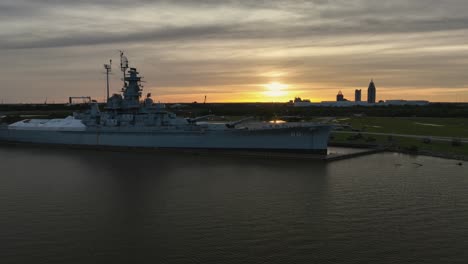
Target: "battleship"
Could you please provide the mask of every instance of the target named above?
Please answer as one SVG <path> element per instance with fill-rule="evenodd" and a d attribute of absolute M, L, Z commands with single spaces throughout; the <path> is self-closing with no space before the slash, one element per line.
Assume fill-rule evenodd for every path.
<path fill-rule="evenodd" d="M 0 129 L 0 142 L 48 144 L 90 147 L 129 147 L 134 148 L 218 150 L 271 151 L 326 154 L 331 127 L 325 124 L 317 123 L 290 123 L 274 124 L 262 122 L 255 122 L 248 118 L 233 122 L 218 123 L 202 122 L 205 117 L 191 118 L 178 117 L 175 113 L 168 111 L 164 104 L 155 102 L 149 93 L 142 99 L 143 86 L 141 84 L 142 78 L 136 68 L 128 67 L 128 60 L 122 51 L 120 57 L 120 66 L 123 76 L 123 86 L 120 93 L 109 96 L 109 88 L 107 84 L 107 102 L 102 110 L 96 101 L 90 101 L 88 110 L 75 113 L 71 116 L 59 119 L 27 119 L 8 125 L 3 125 Z M 109 65 L 105 65 L 106 69 L 110 69 Z"/>

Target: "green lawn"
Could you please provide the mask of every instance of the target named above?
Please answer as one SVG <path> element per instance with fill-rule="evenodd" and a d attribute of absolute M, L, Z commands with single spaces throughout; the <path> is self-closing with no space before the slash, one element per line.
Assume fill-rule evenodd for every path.
<path fill-rule="evenodd" d="M 396 133 L 401 134 L 426 135 L 431 136 L 454 137 L 461 137 L 468 138 L 468 118 L 430 118 L 410 117 L 406 118 L 398 117 L 393 118 L 391 117 L 352 117 L 350 118 L 337 118 L 337 123 L 351 125 L 353 129 L 357 129 L 364 132 Z"/>
<path fill-rule="evenodd" d="M 363 137 L 359 139 L 350 139 L 350 136 L 357 135 L 358 133 L 354 134 L 336 133 L 332 133 L 333 137 L 330 141 L 330 143 L 340 143 L 363 144 L 374 144 L 384 146 L 390 146 L 399 147 L 403 149 L 412 149 L 417 148 L 417 150 L 428 151 L 439 153 L 454 154 L 468 156 L 468 144 L 465 143 L 460 146 L 452 146 L 452 142 L 440 141 L 433 141 L 430 143 L 425 143 L 420 139 L 409 138 L 403 137 L 391 137 L 391 141 L 388 136 L 378 135 L 363 135 Z M 375 139 L 375 141 L 369 141 L 369 137 Z"/>

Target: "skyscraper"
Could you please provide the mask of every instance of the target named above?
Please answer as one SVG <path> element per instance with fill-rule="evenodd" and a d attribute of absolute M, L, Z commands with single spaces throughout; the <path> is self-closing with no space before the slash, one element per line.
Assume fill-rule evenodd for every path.
<path fill-rule="evenodd" d="M 360 89 L 356 89 L 355 92 L 355 102 L 360 102 L 361 100 L 361 91 Z"/>
<path fill-rule="evenodd" d="M 371 81 L 368 88 L 368 93 L 367 102 L 370 103 L 375 103 L 376 101 L 376 88 L 374 83 L 372 79 Z"/>

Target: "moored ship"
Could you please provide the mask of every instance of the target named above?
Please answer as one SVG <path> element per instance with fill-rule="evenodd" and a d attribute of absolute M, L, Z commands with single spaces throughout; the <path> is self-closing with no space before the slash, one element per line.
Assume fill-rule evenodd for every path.
<path fill-rule="evenodd" d="M 109 96 L 105 108 L 101 111 L 96 102 L 91 102 L 89 110 L 61 119 L 26 119 L 0 128 L 0 141 L 15 142 L 103 147 L 126 147 L 159 148 L 236 150 L 299 152 L 326 154 L 330 125 L 315 123 L 293 123 L 273 124 L 242 122 L 246 120 L 221 124 L 214 124 L 198 122 L 201 118 L 192 119 L 179 117 L 166 109 L 164 104 L 154 103 L 150 93 L 142 100 L 142 93 L 141 78 L 136 68 L 129 68 L 127 58 L 121 52 L 121 68 L 124 75 L 122 93 Z"/>

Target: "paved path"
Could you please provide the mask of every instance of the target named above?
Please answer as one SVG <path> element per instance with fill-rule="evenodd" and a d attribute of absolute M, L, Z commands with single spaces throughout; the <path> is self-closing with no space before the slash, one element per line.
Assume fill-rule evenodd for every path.
<path fill-rule="evenodd" d="M 468 143 L 468 138 L 448 137 L 433 136 L 425 135 L 416 135 L 404 134 L 386 133 L 370 132 L 340 131 L 333 131 L 334 133 L 355 134 L 359 133 L 365 135 L 379 135 L 388 136 L 403 137 L 410 138 L 423 139 L 428 138 L 435 141 L 448 141 L 450 142 L 455 138 L 461 139 L 459 140 L 464 143 Z"/>

